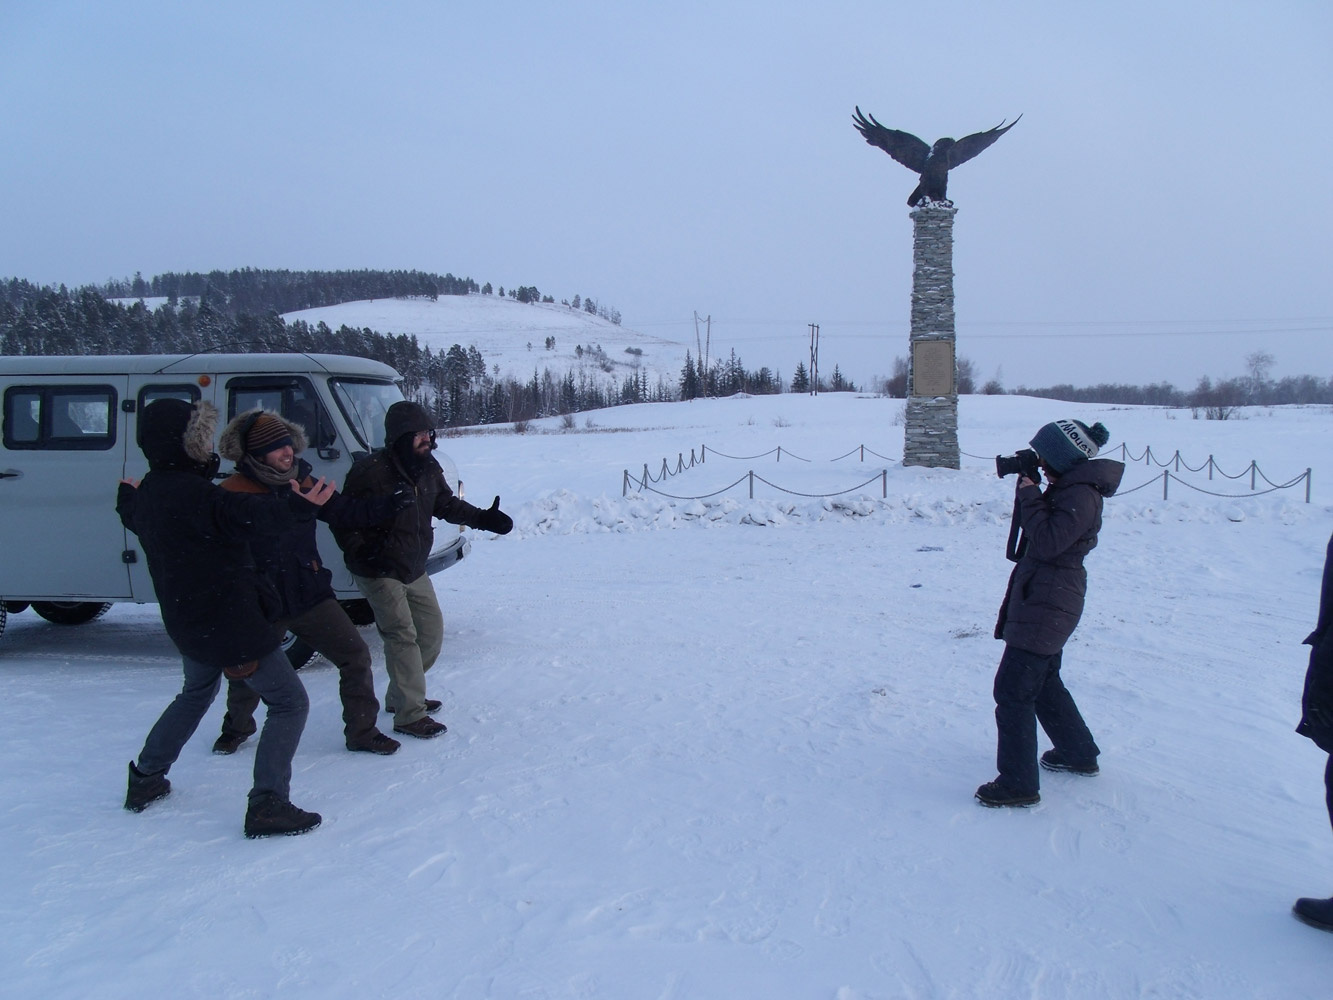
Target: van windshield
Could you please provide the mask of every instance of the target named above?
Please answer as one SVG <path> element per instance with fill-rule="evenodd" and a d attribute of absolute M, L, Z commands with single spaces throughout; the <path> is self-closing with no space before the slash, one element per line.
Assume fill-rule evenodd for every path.
<path fill-rule="evenodd" d="M 384 424 L 385 415 L 391 405 L 404 399 L 398 386 L 391 382 L 346 378 L 330 378 L 329 383 L 335 400 L 360 444 L 368 451 L 384 447 Z"/>

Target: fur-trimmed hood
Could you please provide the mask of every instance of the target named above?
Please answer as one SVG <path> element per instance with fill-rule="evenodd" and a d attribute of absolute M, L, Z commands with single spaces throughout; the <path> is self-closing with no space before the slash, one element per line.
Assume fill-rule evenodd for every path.
<path fill-rule="evenodd" d="M 144 408 L 141 418 L 141 446 L 151 468 L 202 471 L 211 467 L 210 476 L 216 469 L 216 457 L 213 452 L 213 441 L 219 414 L 211 402 L 200 400 L 192 404 L 183 400 L 166 398 L 154 401 Z"/>
<path fill-rule="evenodd" d="M 218 449 L 220 455 L 227 460 L 240 463 L 247 453 L 242 438 L 242 429 L 253 423 L 254 418 L 263 413 L 280 421 L 286 428 L 291 439 L 294 453 L 298 456 L 307 448 L 308 442 L 304 428 L 290 421 L 273 411 L 256 408 L 239 414 L 225 426 L 219 438 Z"/>

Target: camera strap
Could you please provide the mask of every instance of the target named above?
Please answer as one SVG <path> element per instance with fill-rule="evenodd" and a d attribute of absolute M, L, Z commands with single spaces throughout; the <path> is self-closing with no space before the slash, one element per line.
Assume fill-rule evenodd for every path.
<path fill-rule="evenodd" d="M 1027 540 L 1025 536 L 1021 536 L 1020 502 L 1015 496 L 1014 507 L 1009 535 L 1006 547 L 1006 558 L 1012 562 L 1020 561 L 1027 548 Z"/>

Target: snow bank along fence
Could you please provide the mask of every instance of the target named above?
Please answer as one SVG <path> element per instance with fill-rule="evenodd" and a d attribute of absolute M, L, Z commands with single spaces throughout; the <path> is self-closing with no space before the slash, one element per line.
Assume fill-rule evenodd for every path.
<path fill-rule="evenodd" d="M 1196 467 L 1188 464 L 1178 451 L 1163 461 L 1146 445 L 1142 455 L 1134 456 L 1123 443 L 1103 450 L 1102 455 L 1108 456 L 1118 449 L 1126 465 L 1142 462 L 1163 469 L 1162 473 L 1134 487 L 1117 491 L 1116 497 L 1123 497 L 1148 487 L 1161 480 L 1163 501 L 1169 499 L 1169 486 L 1172 481 L 1194 491 L 1217 497 L 1238 499 L 1259 496 L 1305 484 L 1305 503 L 1311 503 L 1311 467 L 1287 482 L 1275 483 L 1252 460 L 1247 467 L 1234 475 L 1224 471 L 1211 453 L 1205 462 Z M 657 489 L 651 484 L 660 483 L 705 463 L 709 448 L 702 444 L 697 455 L 693 448 L 688 462 L 681 451 L 674 466 L 665 457 L 656 475 L 645 462 L 641 476 L 624 470 L 622 480 L 622 496 L 627 496 L 632 486 L 635 492 L 650 491 L 670 499 L 683 500 L 700 500 L 720 495 L 748 481 L 749 498 L 753 500 L 756 481 L 780 492 L 810 498 L 825 498 L 844 495 L 862 489 L 878 480 L 882 498 L 887 498 L 887 468 L 864 482 L 836 492 L 814 494 L 791 490 L 773 483 L 750 470 L 732 483 L 718 490 L 699 496 L 677 496 Z M 1179 477 L 1182 469 L 1190 473 L 1207 472 L 1209 481 L 1213 481 L 1215 473 L 1225 479 L 1235 480 L 1250 476 L 1249 493 L 1223 493 L 1205 489 Z M 773 455 L 779 464 L 785 452 L 780 445 L 773 449 L 753 456 L 732 456 L 713 449 L 713 454 L 721 458 L 738 461 L 751 461 Z M 861 444 L 846 453 L 828 461 L 835 462 L 857 455 L 860 462 L 865 462 L 867 454 L 887 462 L 895 461 Z M 812 461 L 787 450 L 787 459 L 808 463 Z M 992 457 L 959 452 L 968 457 L 989 462 Z M 1257 484 L 1261 478 L 1268 488 L 1259 489 Z"/>
<path fill-rule="evenodd" d="M 887 468 L 861 483 L 832 493 L 805 493 L 777 485 L 749 470 L 737 480 L 718 490 L 699 496 L 676 496 L 655 488 L 650 484 L 663 482 L 669 478 L 704 464 L 709 450 L 706 445 L 702 445 L 697 456 L 693 448 L 688 462 L 680 452 L 674 467 L 665 457 L 656 476 L 645 462 L 641 476 L 636 476 L 625 469 L 622 479 L 622 496 L 627 496 L 633 483 L 634 492 L 650 491 L 670 499 L 683 500 L 701 500 L 720 495 L 748 481 L 749 498 L 754 500 L 754 485 L 758 482 L 786 494 L 809 498 L 825 498 L 839 496 L 861 490 L 873 483 L 880 483 L 882 497 L 887 499 Z M 775 455 L 775 461 L 780 463 L 784 455 L 784 448 L 778 446 L 761 454 L 752 456 L 733 456 L 712 449 L 711 453 L 720 458 L 738 461 L 750 461 Z M 886 462 L 895 461 L 877 453 L 862 444 L 843 455 L 828 461 L 835 462 L 859 454 L 859 461 L 864 462 L 867 453 Z M 808 463 L 813 461 L 786 450 L 785 455 L 788 459 Z"/>
<path fill-rule="evenodd" d="M 1162 500 L 1169 499 L 1169 486 L 1172 481 L 1194 491 L 1217 497 L 1238 499 L 1263 495 L 1305 484 L 1305 503 L 1311 503 L 1311 468 L 1284 483 L 1274 483 L 1258 466 L 1256 460 L 1252 460 L 1247 467 L 1233 475 L 1224 471 L 1211 453 L 1205 462 L 1196 467 L 1188 464 L 1177 450 L 1165 460 L 1154 454 L 1150 446 L 1146 446 L 1142 455 L 1133 456 L 1125 443 L 1102 450 L 1099 456 L 1108 457 L 1116 450 L 1121 450 L 1121 459 L 1127 466 L 1140 462 L 1163 469 L 1161 477 L 1155 476 L 1133 488 L 1117 490 L 1115 497 L 1119 498 L 1146 488 L 1160 481 L 1162 486 Z M 1207 471 L 1209 481 L 1213 481 L 1215 473 L 1225 479 L 1237 480 L 1249 475 L 1249 493 L 1223 493 L 1205 489 L 1178 476 L 1182 469 L 1195 474 Z M 1260 479 L 1267 484 L 1267 488 L 1257 488 Z M 982 459 L 987 457 L 965 453 L 968 457 Z"/>

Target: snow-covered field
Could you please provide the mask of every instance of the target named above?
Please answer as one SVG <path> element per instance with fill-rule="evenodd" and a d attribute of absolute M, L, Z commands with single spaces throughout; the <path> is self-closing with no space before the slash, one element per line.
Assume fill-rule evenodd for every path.
<path fill-rule="evenodd" d="M 408 334 L 434 351 L 446 351 L 454 344 L 477 347 L 491 372 L 498 366 L 500 376 L 525 380 L 548 367 L 556 378 L 571 370 L 584 370 L 592 382 L 611 378 L 617 389 L 625 376 L 642 367 L 653 385 L 659 376 L 674 386 L 679 379 L 687 349 L 694 354 L 695 346 L 640 333 L 558 303 L 523 303 L 493 295 L 472 294 L 465 296 L 440 295 L 435 301 L 425 298 L 389 298 L 359 301 L 286 313 L 286 321 L 303 320 L 313 326 L 324 321 L 333 331 L 344 325 L 357 329 L 369 328 L 384 334 Z M 750 366 L 757 369 L 762 362 L 754 361 Z"/>
<path fill-rule="evenodd" d="M 499 494 L 518 525 L 507 538 L 477 534 L 471 557 L 435 579 L 451 632 L 430 681 L 450 733 L 382 759 L 343 751 L 334 669 L 320 660 L 302 672 L 313 708 L 295 765 L 293 801 L 324 814 L 323 827 L 304 837 L 246 842 L 240 828 L 254 745 L 229 758 L 209 754 L 222 706 L 217 704 L 172 771 L 173 795 L 138 816 L 123 811 L 125 764 L 179 684 L 178 660 L 151 607 L 120 606 L 94 624 L 63 629 L 22 613 L 0 639 L 0 724 L 5 734 L 0 963 L 9 997 L 693 998 L 1327 998 L 1333 938 L 1295 922 L 1288 911 L 1295 896 L 1333 894 L 1333 842 L 1322 800 L 1323 753 L 1293 733 L 1324 552 L 1333 523 L 1333 462 L 1319 442 L 1333 423 L 1328 407 L 1249 411 L 1239 421 L 1196 421 L 1180 411 L 1082 406 L 1010 396 L 963 399 L 963 470 L 901 468 L 901 401 L 824 394 L 637 406 L 535 423 L 527 435 L 495 431 L 445 439 L 474 502 Z M 1211 496 L 1172 481 L 1163 502 L 1159 467 L 1131 465 L 1124 486 L 1151 485 L 1108 502 L 1100 547 L 1089 556 L 1090 605 L 1065 655 L 1065 675 L 1104 751 L 1099 777 L 1043 774 L 1042 804 L 1029 810 L 985 810 L 971 796 L 995 772 L 991 680 L 1002 646 L 989 636 L 1009 568 L 1003 557 L 1013 482 L 996 480 L 991 456 L 1023 447 L 1039 424 L 1061 415 L 1106 422 L 1115 444 L 1239 472 L 1253 459 L 1277 483 L 1313 468 L 1313 503 L 1302 486 L 1243 500 Z M 708 446 L 706 461 L 656 486 L 688 499 L 621 493 L 625 478 Z M 1181 478 L 1214 492 L 1249 493 L 1249 481 L 1180 472 Z"/>

